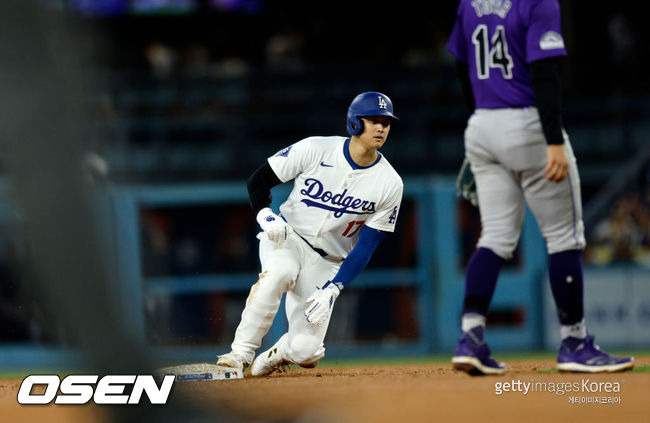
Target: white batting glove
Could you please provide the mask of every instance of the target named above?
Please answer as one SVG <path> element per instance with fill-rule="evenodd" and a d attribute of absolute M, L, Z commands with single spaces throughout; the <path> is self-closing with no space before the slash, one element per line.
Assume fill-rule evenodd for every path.
<path fill-rule="evenodd" d="M 304 313 L 306 317 L 307 322 L 313 325 L 319 326 L 328 321 L 332 311 L 334 303 L 341 291 L 342 287 L 340 287 L 336 284 L 329 281 L 321 288 L 318 288 L 306 301 L 307 307 Z"/>
<path fill-rule="evenodd" d="M 281 243 L 287 239 L 289 235 L 293 233 L 292 227 L 280 217 L 274 213 L 268 206 L 258 212 L 256 219 L 262 229 L 267 235 L 270 240 L 277 243 Z"/>

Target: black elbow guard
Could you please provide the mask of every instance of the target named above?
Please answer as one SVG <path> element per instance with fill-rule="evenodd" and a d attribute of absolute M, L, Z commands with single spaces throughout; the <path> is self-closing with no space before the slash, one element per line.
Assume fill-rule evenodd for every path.
<path fill-rule="evenodd" d="M 270 206 L 272 200 L 271 191 L 271 187 L 281 184 L 281 182 L 267 161 L 260 165 L 247 180 L 247 187 L 251 206 L 256 214 L 263 208 Z"/>

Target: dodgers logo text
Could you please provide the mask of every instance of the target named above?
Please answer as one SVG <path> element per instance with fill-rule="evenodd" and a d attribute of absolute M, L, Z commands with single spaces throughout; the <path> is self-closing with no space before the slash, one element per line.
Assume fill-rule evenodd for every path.
<path fill-rule="evenodd" d="M 323 184 L 317 179 L 310 178 L 305 181 L 306 188 L 301 190 L 300 193 L 310 198 L 301 200 L 304 203 L 309 207 L 316 207 L 328 210 L 333 211 L 336 218 L 340 217 L 344 214 L 353 214 L 358 215 L 375 213 L 376 207 L 375 203 L 348 195 L 347 189 L 340 193 L 335 194 L 330 191 L 324 189 Z"/>

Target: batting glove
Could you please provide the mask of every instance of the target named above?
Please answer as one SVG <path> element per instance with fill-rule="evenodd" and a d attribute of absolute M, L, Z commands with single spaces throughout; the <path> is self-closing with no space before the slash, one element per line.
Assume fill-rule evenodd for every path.
<path fill-rule="evenodd" d="M 285 241 L 293 231 L 292 227 L 286 223 L 283 219 L 278 216 L 267 206 L 258 213 L 256 219 L 262 229 L 271 241 L 278 243 Z"/>
<path fill-rule="evenodd" d="M 342 285 L 328 281 L 322 288 L 318 288 L 306 301 L 307 307 L 304 313 L 306 317 L 307 322 L 313 325 L 319 326 L 328 321 L 332 311 L 334 303 L 341 291 Z"/>

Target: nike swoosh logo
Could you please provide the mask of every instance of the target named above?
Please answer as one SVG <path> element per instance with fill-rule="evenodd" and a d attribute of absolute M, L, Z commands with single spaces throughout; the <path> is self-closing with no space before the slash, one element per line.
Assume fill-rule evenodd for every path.
<path fill-rule="evenodd" d="M 325 164 L 325 162 L 321 162 L 320 165 L 320 166 L 325 167 L 335 167 L 332 165 Z"/>

